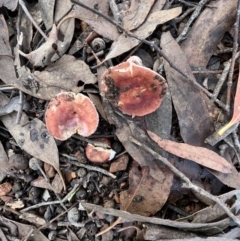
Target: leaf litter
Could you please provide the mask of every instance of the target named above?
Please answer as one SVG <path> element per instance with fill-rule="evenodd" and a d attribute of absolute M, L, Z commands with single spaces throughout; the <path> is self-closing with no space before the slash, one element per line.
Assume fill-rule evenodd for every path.
<path fill-rule="evenodd" d="M 102 234 L 103 240 L 113 236 L 113 228 L 118 224 L 125 224 L 119 231 L 126 234 L 128 229 L 136 228 L 142 239 L 143 224 L 128 223 L 124 216 L 115 219 L 117 208 L 123 210 L 128 217 L 151 221 L 152 216 L 158 216 L 156 223 L 173 219 L 172 227 L 179 227 L 181 220 L 176 219 L 184 213 L 191 214 L 204 207 L 216 202 L 222 214 L 193 220 L 189 218 L 187 223 L 181 223 L 185 230 L 182 237 L 192 237 L 201 233 L 206 237 L 219 234 L 220 230 L 230 226 L 230 217 L 235 223 L 239 223 L 232 211 L 237 203 L 238 196 L 231 196 L 230 188 L 239 189 L 240 185 L 238 152 L 240 150 L 236 132 L 213 147 L 204 142 L 212 134 L 217 125 L 221 127 L 220 118 L 214 118 L 221 108 L 228 111 L 230 87 L 223 86 L 219 96 L 213 96 L 210 89 L 216 81 L 223 62 L 232 58 L 229 52 L 220 53 L 216 51 L 216 47 L 224 51 L 224 46 L 233 44 L 236 39 L 227 42 L 226 33 L 236 20 L 237 1 L 233 1 L 226 6 L 223 0 L 211 1 L 205 6 L 207 1 L 203 0 L 195 8 L 191 17 L 186 13 L 190 8 L 184 1 L 177 4 L 163 0 L 123 2 L 90 0 L 80 2 L 95 11 L 89 10 L 73 1 L 40 1 L 36 5 L 27 4 L 27 9 L 33 17 L 28 19 L 26 9 L 21 21 L 21 30 L 15 29 L 20 34 L 23 30 L 22 41 L 16 45 L 16 36 L 12 35 L 11 17 L 16 21 L 19 16 L 6 14 L 0 15 L 0 77 L 9 97 L 18 89 L 20 94 L 15 103 L 16 107 L 0 117 L 4 127 L 1 149 L 1 164 L 0 179 L 3 186 L 1 198 L 5 206 L 20 210 L 27 204 L 28 209 L 36 209 L 32 212 L 26 211 L 22 214 L 11 212 L 16 220 L 22 219 L 36 227 L 40 226 L 36 232 L 27 225 L 23 226 L 12 220 L 10 235 L 28 239 L 34 231 L 37 238 L 32 240 L 52 240 L 54 236 L 66 240 L 68 237 L 50 228 L 49 233 L 40 231 L 48 221 L 66 213 L 57 211 L 58 207 L 71 209 L 72 203 L 86 201 L 86 205 L 94 205 L 95 217 L 79 205 L 74 223 L 59 223 L 59 227 L 67 225 L 73 226 L 74 233 L 67 231 L 75 240 L 86 239 L 90 240 Z M 142 59 L 147 53 L 156 70 L 166 77 L 169 88 L 160 107 L 155 112 L 143 117 L 131 117 L 119 112 L 118 106 L 110 104 L 101 90 L 97 85 L 107 67 L 100 65 L 101 61 L 110 66 L 120 64 L 126 57 L 141 53 Z M 50 100 L 60 93 L 65 91 L 77 93 L 82 92 L 90 97 L 101 115 L 99 127 L 92 138 L 78 139 L 76 135 L 63 142 L 56 142 L 48 133 L 44 123 L 44 114 L 47 104 L 46 100 Z M 122 155 L 127 160 L 124 164 L 114 168 L 108 163 L 97 166 L 84 165 L 88 162 L 84 151 L 86 144 L 90 142 L 97 146 L 93 139 L 101 135 L 107 136 L 117 156 L 113 161 L 121 160 Z M 45 164 L 42 171 L 30 171 L 28 167 L 13 169 L 9 145 L 14 149 L 14 155 L 24 155 L 27 160 L 33 157 L 53 166 L 57 173 L 53 172 L 48 179 L 43 172 L 49 172 Z M 95 53 L 89 47 L 96 36 L 106 42 L 106 49 Z M 162 231 L 173 236 L 154 233 L 153 240 L 175 236 L 176 232 L 170 228 L 166 228 Z M 1 93 L 0 104 L 3 111 L 11 102 Z M 236 112 L 238 95 L 236 93 L 233 118 L 235 126 L 239 123 Z M 117 172 L 114 181 L 107 176 L 102 168 Z M 199 15 L 188 32 L 185 20 L 194 18 Z M 11 7 L 7 0 L 0 3 L 13 11 L 16 7 L 16 0 Z M 214 71 L 209 67 L 213 60 L 213 54 L 217 60 Z M 30 103 L 30 109 L 19 110 L 26 101 Z M 155 232 L 156 227 L 148 225 L 144 231 Z M 66 173 L 73 173 L 72 177 L 63 179 L 62 170 Z M 53 188 L 58 201 L 48 202 L 47 197 L 54 201 L 52 194 Z M 231 81 L 238 81 L 233 64 L 233 73 Z M 229 196 L 229 200 L 218 198 L 223 192 Z M 26 199 L 22 198 L 20 190 L 25 186 Z M 38 31 L 41 27 L 45 32 L 42 41 Z M 3 221 L 9 211 L 5 210 L 0 217 Z M 227 104 L 224 106 L 222 95 L 227 95 Z M 115 98 L 119 93 L 117 88 L 113 87 Z M 69 194 L 60 192 L 63 185 Z M 33 18 L 39 26 L 33 29 Z M 15 41 L 9 41 L 9 30 Z M 163 155 L 169 163 L 161 163 Z M 181 175 L 171 165 L 179 167 Z M 128 35 L 130 30 L 138 39 Z M 16 71 L 13 60 L 12 48 L 14 52 Z M 127 91 L 130 86 L 126 86 L 120 91 Z M 103 214 L 112 211 L 114 216 Z M 23 92 L 27 94 L 27 98 L 21 97 Z M 11 188 L 4 190 L 8 182 Z M 209 212 L 221 213 L 214 209 Z M 113 3 L 117 8 L 109 8 Z M 4 228 L 1 236 L 6 236 Z M 206 16 L 210 17 L 206 25 Z M 206 231 L 206 222 L 210 222 Z M 19 8 L 24 5 L 21 0 Z M 139 97 L 141 93 L 137 93 L 135 98 Z M 134 236 L 133 231 L 127 234 Z M 186 35 L 185 40 L 179 38 Z M 111 21 L 119 23 L 114 25 Z M 109 18 L 104 18 L 100 13 Z"/>

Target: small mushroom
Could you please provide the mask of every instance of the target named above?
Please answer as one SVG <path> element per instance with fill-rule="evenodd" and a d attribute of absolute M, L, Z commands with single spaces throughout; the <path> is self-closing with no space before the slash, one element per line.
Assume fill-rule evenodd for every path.
<path fill-rule="evenodd" d="M 95 132 L 98 126 L 99 118 L 97 111 L 94 105 L 90 99 L 86 96 L 80 93 L 76 94 L 72 92 L 62 92 L 52 99 L 49 104 L 45 116 L 46 126 L 50 134 L 55 138 L 61 140 L 65 140 L 72 136 L 73 134 L 77 133 L 82 136 L 88 136 Z"/>
<path fill-rule="evenodd" d="M 141 65 L 141 59 L 136 56 L 132 56 L 129 60 L 118 65 L 110 68 L 104 72 L 101 80 L 100 87 L 102 93 L 109 101 L 112 105 L 120 109 L 123 113 L 134 116 L 143 116 L 153 112 L 160 106 L 164 96 L 165 96 L 167 87 L 166 81 L 163 77 L 152 70 Z"/>
<path fill-rule="evenodd" d="M 109 161 L 113 159 L 116 153 L 115 151 L 111 149 L 107 149 L 102 147 L 98 147 L 93 145 L 89 143 L 88 144 L 85 149 L 86 155 L 89 161 L 96 163 L 104 163 Z"/>

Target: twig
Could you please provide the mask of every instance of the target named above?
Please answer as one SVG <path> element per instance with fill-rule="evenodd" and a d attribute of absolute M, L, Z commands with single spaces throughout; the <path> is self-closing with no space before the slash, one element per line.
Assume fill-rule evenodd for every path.
<path fill-rule="evenodd" d="M 201 229 L 210 229 L 218 227 L 220 224 L 224 224 L 229 225 L 230 221 L 230 219 L 228 218 L 217 222 L 209 223 L 191 223 L 175 221 L 158 218 L 152 217 L 147 217 L 135 214 L 132 214 L 126 211 L 123 211 L 110 208 L 106 208 L 93 204 L 82 202 L 81 201 L 81 205 L 86 209 L 88 209 L 110 215 L 122 218 L 129 220 L 142 222 L 146 223 L 150 223 L 154 224 L 167 226 L 182 229 L 192 230 Z"/>
<path fill-rule="evenodd" d="M 53 191 L 57 198 L 60 202 L 60 204 L 63 208 L 64 209 L 66 210 L 67 209 L 61 201 L 61 200 L 60 196 L 56 193 L 50 182 L 49 178 L 48 178 L 43 170 L 40 165 L 36 162 L 35 164 L 38 168 L 38 169 L 41 173 L 45 179 L 48 185 L 52 191 Z"/>
<path fill-rule="evenodd" d="M 19 90 L 19 106 L 16 119 L 16 122 L 15 122 L 17 125 L 20 124 L 21 119 L 22 115 L 23 107 L 23 101 L 24 103 L 23 98 L 23 94 L 21 90 Z"/>
<path fill-rule="evenodd" d="M 240 0 L 238 0 L 238 4 L 236 20 L 234 24 L 234 41 L 233 46 L 232 59 L 229 73 L 228 78 L 227 87 L 228 87 L 227 91 L 226 106 L 226 110 L 229 114 L 230 110 L 230 104 L 232 92 L 232 82 L 234 71 L 234 67 L 237 53 L 238 49 L 238 36 L 239 28 L 240 10 Z"/>
<path fill-rule="evenodd" d="M 112 13 L 117 24 L 122 26 L 122 20 L 123 22 L 122 18 L 121 13 L 120 13 L 117 5 L 115 1 L 116 0 L 108 0 L 110 9 L 111 9 Z"/>
<path fill-rule="evenodd" d="M 221 89 L 223 84 L 227 78 L 227 74 L 228 75 L 231 63 L 231 60 L 227 61 L 224 64 L 224 69 L 220 78 L 213 92 L 213 97 L 216 98 L 217 98 L 218 95 Z"/>
<path fill-rule="evenodd" d="M 192 7 L 196 7 L 196 5 L 192 3 L 188 2 L 187 2 L 184 0 L 177 0 L 180 2 L 186 5 L 187 6 Z"/>
<path fill-rule="evenodd" d="M 54 201 L 44 202 L 28 207 L 24 209 L 20 210 L 20 212 L 25 212 L 33 209 L 38 208 L 42 206 L 50 205 L 59 204 L 63 203 L 68 200 L 69 196 L 70 198 L 72 194 L 77 190 L 78 186 L 79 185 L 75 185 L 73 188 L 62 200 L 58 201 Z"/>
<path fill-rule="evenodd" d="M 185 38 L 188 31 L 192 23 L 199 15 L 201 11 L 201 10 L 204 6 L 209 0 L 201 0 L 193 13 L 187 23 L 185 27 L 179 36 L 178 36 L 176 40 L 178 43 Z"/>
<path fill-rule="evenodd" d="M 206 198 L 213 201 L 218 204 L 233 221 L 240 226 L 240 221 L 219 198 L 209 193 L 200 187 L 197 186 L 192 183 L 189 178 L 182 173 L 165 158 L 163 157 L 159 154 L 154 151 L 146 145 L 140 142 L 131 136 L 130 135 L 129 140 L 142 148 L 146 151 L 148 152 L 157 159 L 158 159 L 164 164 L 176 175 L 181 178 L 184 183 L 183 185 L 185 189 L 186 188 L 187 188 L 197 193 L 205 198 Z"/>
<path fill-rule="evenodd" d="M 127 35 L 130 37 L 134 38 L 146 44 L 157 51 L 169 64 L 172 68 L 178 72 L 183 76 L 189 81 L 190 81 L 198 88 L 210 98 L 212 98 L 212 93 L 208 92 L 205 88 L 196 82 L 196 80 L 191 78 L 191 79 L 181 70 L 167 57 L 157 45 L 155 42 L 152 42 L 141 38 L 132 33 L 133 32 L 128 31 L 120 25 L 116 23 L 111 19 L 99 11 L 91 8 L 82 3 L 75 0 L 72 0 L 70 1 L 98 15 L 108 21 L 115 26 L 121 30 Z M 216 99 L 213 99 L 219 106 L 225 110 L 226 108 L 225 104 L 224 104 L 219 100 L 215 98 Z M 203 1 L 208 1 L 206 0 L 205 0 Z"/>
<path fill-rule="evenodd" d="M 68 158 L 71 163 L 72 164 L 76 166 L 85 168 L 92 171 L 96 171 L 101 173 L 114 179 L 116 179 L 116 176 L 113 174 L 99 167 L 93 166 L 88 165 L 77 162 L 77 160 L 77 158 L 75 158 L 66 154 L 60 154 L 63 156 Z M 74 161 L 72 160 L 76 160 L 76 161 Z"/>
<path fill-rule="evenodd" d="M 73 136 L 73 137 L 79 140 L 92 144 L 92 145 L 104 148 L 109 148 L 111 147 L 107 144 L 102 142 L 92 140 L 89 138 L 84 137 L 77 134 L 76 134 L 74 135 Z"/>
<path fill-rule="evenodd" d="M 46 227 L 50 224 L 54 222 L 56 220 L 63 215 L 68 212 L 78 204 L 78 202 L 75 203 L 69 208 L 63 212 L 59 214 L 54 218 L 48 222 L 37 229 L 36 230 L 36 231 L 40 231 L 42 229 Z M 28 241 L 26 240 L 30 237 L 25 237 L 25 238 L 20 241 Z M 34 229 L 32 232 L 35 231 Z"/>
<path fill-rule="evenodd" d="M 35 27 L 45 39 L 46 41 L 48 38 L 38 25 L 32 17 L 27 8 L 23 0 L 19 0 L 19 4 L 20 4 L 23 10 L 30 20 Z"/>

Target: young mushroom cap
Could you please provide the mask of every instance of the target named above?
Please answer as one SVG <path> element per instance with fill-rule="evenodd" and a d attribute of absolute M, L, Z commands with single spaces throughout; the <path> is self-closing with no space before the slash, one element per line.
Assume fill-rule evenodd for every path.
<path fill-rule="evenodd" d="M 86 157 L 87 157 L 89 161 L 96 163 L 104 163 L 109 161 L 113 159 L 116 153 L 114 150 L 110 149 L 106 149 L 102 147 L 97 147 L 89 143 L 88 143 L 85 149 Z"/>
<path fill-rule="evenodd" d="M 76 94 L 72 92 L 62 92 L 52 99 L 49 104 L 46 111 L 45 116 L 46 126 L 50 134 L 55 138 L 61 140 L 65 140 L 72 136 L 73 134 L 77 133 L 82 136 L 88 136 L 95 132 L 98 126 L 99 118 L 97 111 L 94 105 L 90 99 L 86 96 L 80 93 Z"/>
<path fill-rule="evenodd" d="M 152 70 L 143 66 L 140 66 L 142 60 L 136 56 L 132 56 L 129 60 L 118 65 L 110 68 L 104 72 L 101 80 L 100 87 L 101 91 L 112 104 L 116 107 L 120 109 L 123 113 L 134 116 L 143 116 L 153 112 L 161 105 L 162 100 L 166 93 L 167 87 L 166 81 L 163 77 Z"/>

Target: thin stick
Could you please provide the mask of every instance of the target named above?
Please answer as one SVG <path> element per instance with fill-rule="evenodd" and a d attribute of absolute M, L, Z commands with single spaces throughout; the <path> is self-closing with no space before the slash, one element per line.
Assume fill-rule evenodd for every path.
<path fill-rule="evenodd" d="M 189 189 L 195 192 L 200 194 L 202 196 L 213 201 L 218 204 L 233 221 L 240 226 L 240 221 L 222 201 L 217 197 L 209 193 L 200 187 L 197 186 L 192 183 L 189 178 L 182 173 L 165 158 L 163 157 L 159 154 L 154 151 L 146 145 L 140 142 L 131 136 L 130 135 L 129 140 L 142 148 L 146 151 L 148 152 L 157 159 L 158 159 L 164 164 L 176 175 L 182 179 L 184 183 L 184 187 Z"/>
<path fill-rule="evenodd" d="M 209 92 L 194 79 L 191 79 L 181 70 L 167 57 L 157 45 L 155 42 L 152 42 L 141 38 L 132 33 L 133 32 L 128 31 L 120 25 L 116 23 L 111 19 L 99 11 L 91 8 L 82 3 L 75 0 L 72 0 L 70 1 L 98 15 L 108 21 L 115 26 L 125 33 L 125 34 L 142 42 L 155 49 L 169 64 L 172 68 L 178 72 L 183 76 L 189 81 L 190 81 L 198 88 L 210 98 L 214 98 L 213 97 L 212 93 Z M 222 108 L 225 110 L 226 108 L 225 104 L 223 103 L 219 100 L 215 98 L 213 100 Z"/>
<path fill-rule="evenodd" d="M 21 90 L 19 90 L 19 106 L 16 119 L 16 123 L 17 125 L 20 124 L 21 119 L 22 115 L 23 107 L 23 101 L 24 103 L 23 98 L 23 94 Z"/>
<path fill-rule="evenodd" d="M 116 179 L 116 176 L 113 174 L 99 167 L 93 166 L 88 165 L 77 162 L 77 159 L 78 158 L 75 158 L 66 154 L 60 154 L 63 156 L 68 158 L 71 163 L 72 164 L 79 167 L 83 167 L 84 168 L 92 171 L 96 171 L 101 173 L 114 179 Z M 76 161 L 74 161 L 75 159 Z"/>
<path fill-rule="evenodd" d="M 33 18 L 29 12 L 23 0 L 19 0 L 19 4 L 20 4 L 23 10 L 30 20 L 35 27 L 45 39 L 46 41 L 47 39 L 48 38 L 38 25 Z"/>
<path fill-rule="evenodd" d="M 230 222 L 229 218 L 217 222 L 209 223 L 194 223 L 182 222 L 164 219 L 153 217 L 147 217 L 135 214 L 132 214 L 126 211 L 118 210 L 110 208 L 106 208 L 93 204 L 82 202 L 80 202 L 82 206 L 86 209 L 88 209 L 110 215 L 129 220 L 142 222 L 145 223 L 150 223 L 154 224 L 161 225 L 178 228 L 181 229 L 194 230 L 203 228 L 209 230 L 215 228 L 224 223 L 227 227 L 228 226 Z"/>
<path fill-rule="evenodd" d="M 63 203 L 68 200 L 69 196 L 70 198 L 72 194 L 77 190 L 78 186 L 79 185 L 75 185 L 73 188 L 62 200 L 58 201 L 54 201 L 44 202 L 28 207 L 24 209 L 20 210 L 20 212 L 25 212 L 33 209 L 38 208 L 42 206 L 50 205 L 59 204 Z"/>
<path fill-rule="evenodd" d="M 224 63 L 224 67 L 225 66 L 221 76 L 213 92 L 213 97 L 216 98 L 217 98 L 218 95 L 221 89 L 223 84 L 227 78 L 227 74 L 228 75 L 231 63 L 231 60 L 227 61 Z"/>
<path fill-rule="evenodd" d="M 181 33 L 177 38 L 176 40 L 178 43 L 184 39 L 185 38 L 188 31 L 192 23 L 199 15 L 201 11 L 204 6 L 209 0 L 201 0 L 191 16 L 186 25 Z"/>
<path fill-rule="evenodd" d="M 235 62 L 238 49 L 238 36 L 239 28 L 240 10 L 240 0 L 238 0 L 237 14 L 235 23 L 234 24 L 234 41 L 233 46 L 232 59 L 229 73 L 227 85 L 227 91 L 226 106 L 226 110 L 229 114 L 230 110 L 230 104 L 232 92 L 232 82 L 234 71 Z"/>

